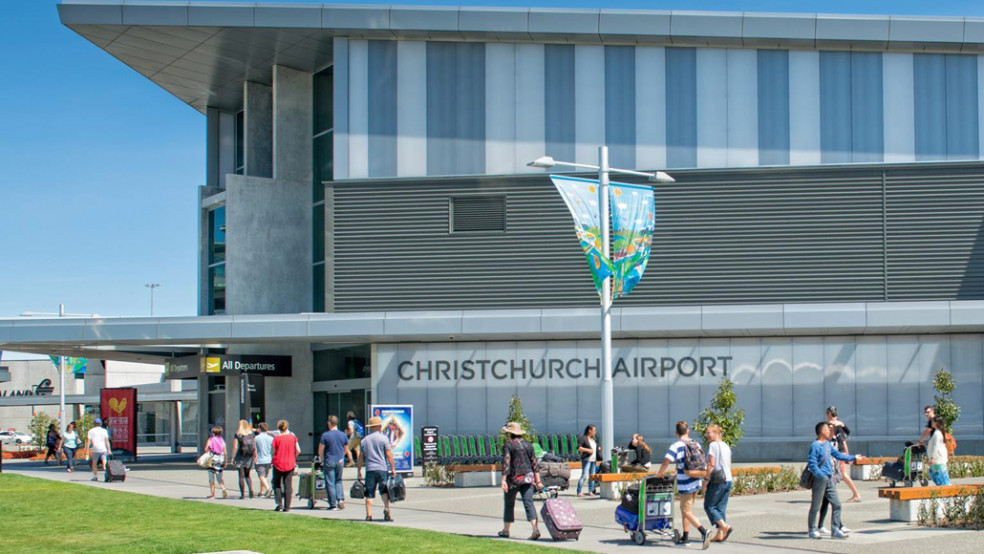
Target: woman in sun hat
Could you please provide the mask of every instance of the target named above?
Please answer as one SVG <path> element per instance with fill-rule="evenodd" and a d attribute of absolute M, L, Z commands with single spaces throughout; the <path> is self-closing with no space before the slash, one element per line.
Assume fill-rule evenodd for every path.
<path fill-rule="evenodd" d="M 510 527 L 514 519 L 514 511 L 517 494 L 521 497 L 527 518 L 532 525 L 532 533 L 529 540 L 537 540 L 540 536 L 533 500 L 535 490 L 541 488 L 539 469 L 532 445 L 522 437 L 526 433 L 518 422 L 510 422 L 500 430 L 510 438 L 503 447 L 502 488 L 504 495 L 504 526 L 497 536 L 508 538 Z"/>

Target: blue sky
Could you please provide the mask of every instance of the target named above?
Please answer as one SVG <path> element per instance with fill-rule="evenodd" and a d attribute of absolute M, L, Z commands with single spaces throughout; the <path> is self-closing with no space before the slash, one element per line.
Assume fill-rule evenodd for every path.
<path fill-rule="evenodd" d="M 24 311 L 51 312 L 63 302 L 69 312 L 121 316 L 149 315 L 149 293 L 145 283 L 162 283 L 155 293 L 155 315 L 190 315 L 196 313 L 197 187 L 204 182 L 205 118 L 59 23 L 54 0 L 4 0 L 0 6 L 0 52 L 4 61 L 0 99 L 0 318 L 16 316 Z M 347 0 L 348 4 L 486 5 L 585 8 L 662 9 L 984 16 L 984 2 L 968 0 L 933 2 L 911 0 L 879 1 L 716 0 L 662 1 L 547 0 L 458 1 Z"/>

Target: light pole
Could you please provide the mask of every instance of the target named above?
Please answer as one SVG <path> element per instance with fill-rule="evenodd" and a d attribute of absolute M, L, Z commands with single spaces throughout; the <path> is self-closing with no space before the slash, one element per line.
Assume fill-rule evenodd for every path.
<path fill-rule="evenodd" d="M 59 416 L 60 432 L 64 431 L 66 425 L 65 416 L 65 379 L 64 381 L 66 356 L 59 356 Z M 19 314 L 23 317 L 40 316 L 48 317 L 57 315 L 59 318 L 68 317 L 92 317 L 98 314 L 66 314 L 64 304 L 59 304 L 59 313 L 48 313 L 26 312 Z"/>
<path fill-rule="evenodd" d="M 151 296 L 150 297 L 150 314 L 152 318 L 154 314 L 154 289 L 159 287 L 162 285 L 158 283 L 150 283 L 145 285 L 145 287 L 150 289 Z"/>
<path fill-rule="evenodd" d="M 557 161 L 547 155 L 526 164 L 531 167 L 550 168 L 558 165 L 569 167 L 597 170 L 599 183 L 598 199 L 600 214 L 602 253 L 606 259 L 610 259 L 610 233 L 609 172 L 646 177 L 651 182 L 667 183 L 676 182 L 671 176 L 663 172 L 648 173 L 608 167 L 608 146 L 600 146 L 598 151 L 599 165 L 594 165 Z M 611 360 L 611 280 L 607 276 L 602 282 L 600 305 L 601 309 L 602 407 L 602 419 L 601 428 L 603 453 L 610 453 L 614 445 L 614 401 Z"/>

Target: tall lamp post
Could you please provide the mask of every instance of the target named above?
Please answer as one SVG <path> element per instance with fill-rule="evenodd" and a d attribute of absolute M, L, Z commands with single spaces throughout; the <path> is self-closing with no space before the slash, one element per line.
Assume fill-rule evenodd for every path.
<path fill-rule="evenodd" d="M 671 176 L 663 172 L 648 173 L 608 167 L 608 146 L 600 146 L 598 150 L 599 164 L 595 165 L 558 161 L 549 156 L 541 157 L 527 164 L 531 167 L 548 168 L 559 166 L 597 170 L 599 183 L 598 199 L 600 214 L 602 253 L 606 259 L 610 259 L 610 220 L 609 189 L 609 172 L 646 177 L 650 182 L 665 183 L 676 182 Z M 611 278 L 605 278 L 602 282 L 602 287 L 600 303 L 601 313 L 602 375 L 602 421 L 601 428 L 603 453 L 610 453 L 614 445 L 614 401 L 611 360 L 611 321 L 612 287 Z"/>
<path fill-rule="evenodd" d="M 144 286 L 150 289 L 150 314 L 152 318 L 154 314 L 154 289 L 159 287 L 162 285 L 158 283 L 149 283 Z"/>
<path fill-rule="evenodd" d="M 59 416 L 60 432 L 64 430 L 66 425 L 65 392 L 65 384 L 66 356 L 59 356 Z M 56 316 L 61 317 L 93 317 L 98 314 L 69 314 L 65 312 L 64 304 L 59 304 L 59 313 L 49 313 L 27 312 L 19 314 L 23 317 L 39 316 L 44 317 Z"/>

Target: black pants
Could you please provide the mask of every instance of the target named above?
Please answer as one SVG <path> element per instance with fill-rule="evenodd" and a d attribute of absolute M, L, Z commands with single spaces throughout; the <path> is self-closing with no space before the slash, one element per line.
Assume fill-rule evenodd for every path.
<path fill-rule="evenodd" d="M 537 519 L 533 500 L 534 492 L 534 488 L 532 484 L 525 484 L 517 488 L 512 488 L 507 492 L 504 493 L 504 508 L 503 521 L 506 523 L 511 523 L 515 521 L 514 516 L 514 511 L 517 494 L 521 496 L 526 515 L 529 522 Z"/>
<path fill-rule="evenodd" d="M 293 469 L 286 472 L 282 472 L 274 468 L 273 473 L 273 486 L 276 506 L 281 507 L 285 510 L 289 510 L 293 492 L 292 483 L 292 478 L 294 473 Z"/>
<path fill-rule="evenodd" d="M 245 494 L 244 489 L 247 488 L 251 497 L 253 495 L 252 482 L 250 476 L 253 467 L 238 467 L 239 481 L 239 488 L 241 496 Z"/>

